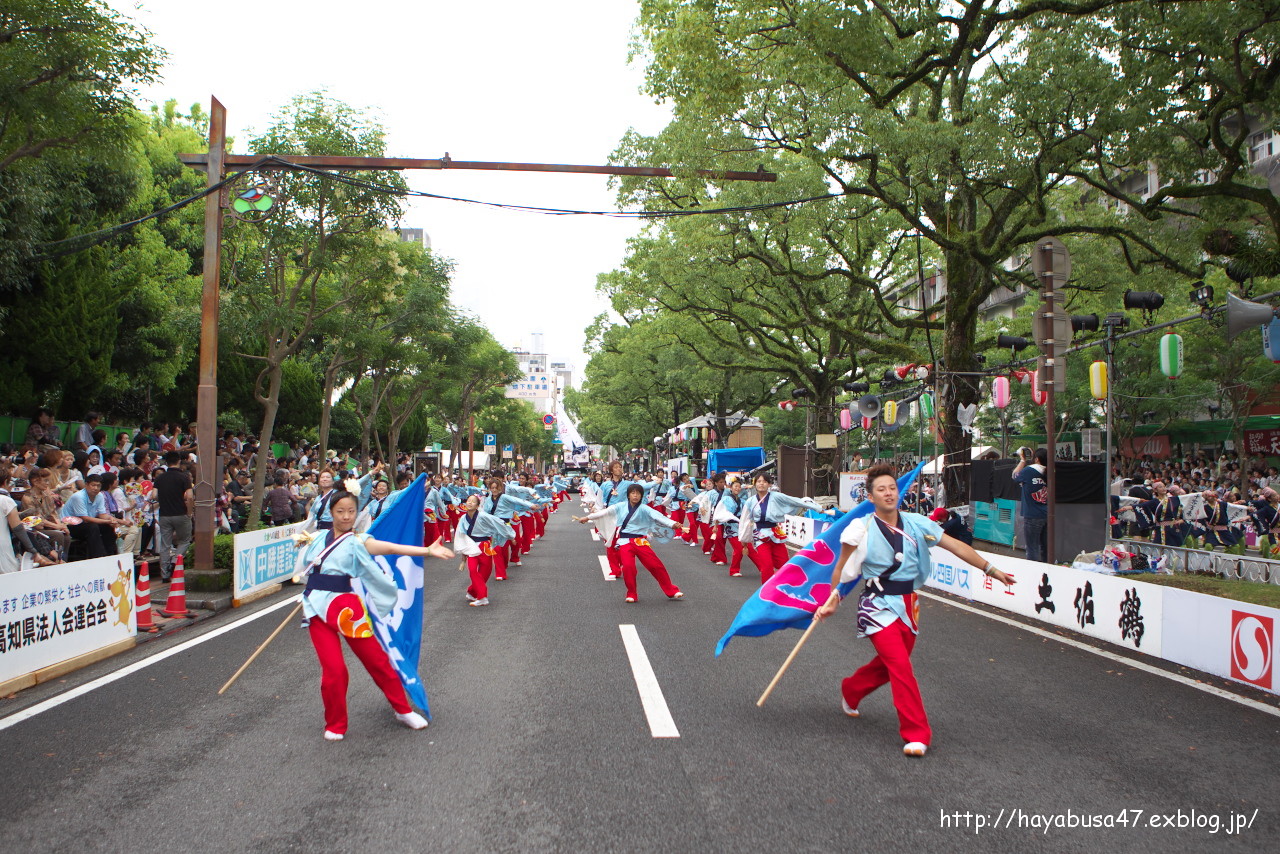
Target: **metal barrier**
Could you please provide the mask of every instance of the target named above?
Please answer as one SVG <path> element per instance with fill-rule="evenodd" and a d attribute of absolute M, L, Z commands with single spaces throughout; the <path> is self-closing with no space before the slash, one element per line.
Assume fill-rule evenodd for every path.
<path fill-rule="evenodd" d="M 1169 558 L 1169 568 L 1176 572 L 1206 572 L 1219 575 L 1227 579 L 1242 580 L 1280 585 L 1280 560 L 1267 559 L 1260 556 L 1236 555 L 1197 549 L 1160 545 L 1141 540 L 1114 539 L 1109 541 L 1109 545 L 1117 546 L 1127 551 L 1144 554 L 1150 559 Z"/>

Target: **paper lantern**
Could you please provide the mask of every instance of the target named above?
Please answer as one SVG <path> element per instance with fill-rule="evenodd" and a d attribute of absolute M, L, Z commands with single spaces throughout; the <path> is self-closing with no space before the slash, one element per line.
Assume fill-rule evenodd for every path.
<path fill-rule="evenodd" d="M 717 441 L 717 432 L 712 428 L 709 432 L 709 441 Z"/>
<path fill-rule="evenodd" d="M 1006 408 L 1010 402 L 1010 398 L 1009 381 L 1007 377 L 1001 376 L 994 378 L 992 388 L 992 398 L 994 406 L 999 409 Z"/>
<path fill-rule="evenodd" d="M 934 402 L 931 394 L 925 393 L 919 400 L 919 406 L 922 417 L 931 419 L 934 415 Z"/>
<path fill-rule="evenodd" d="M 898 410 L 898 404 L 896 400 L 889 400 L 883 404 L 881 416 L 886 425 L 896 425 Z"/>
<path fill-rule="evenodd" d="M 1031 376 L 1032 372 L 1030 371 L 1019 369 L 1015 369 L 1012 373 L 1013 377 L 1021 384 L 1025 385 L 1031 383 Z"/>
<path fill-rule="evenodd" d="M 796 407 L 795 401 L 791 400 L 785 400 L 778 404 L 779 408 L 787 412 L 793 411 Z"/>
<path fill-rule="evenodd" d="M 1089 373 L 1090 392 L 1093 398 L 1099 400 L 1106 399 L 1108 390 L 1108 378 L 1107 363 L 1103 361 L 1096 361 L 1090 364 Z"/>
<path fill-rule="evenodd" d="M 1261 326 L 1262 332 L 1263 349 L 1266 356 L 1275 363 L 1280 363 L 1280 318 L 1274 318 L 1269 325 Z"/>
<path fill-rule="evenodd" d="M 870 430 L 873 425 L 873 419 L 864 415 L 861 419 L 861 425 L 862 429 L 866 430 Z"/>
<path fill-rule="evenodd" d="M 1041 386 L 1039 371 L 1036 370 L 1031 373 L 1031 390 L 1033 402 L 1037 405 L 1043 406 L 1047 401 L 1047 391 Z"/>
<path fill-rule="evenodd" d="M 1181 336 L 1175 333 L 1168 333 L 1161 337 L 1159 344 L 1159 365 L 1161 373 L 1167 377 L 1172 378 L 1178 378 L 1183 370 L 1183 340 Z"/>
<path fill-rule="evenodd" d="M 847 431 L 851 429 L 852 425 L 852 415 L 848 409 L 841 409 L 839 416 L 839 423 L 842 430 Z"/>

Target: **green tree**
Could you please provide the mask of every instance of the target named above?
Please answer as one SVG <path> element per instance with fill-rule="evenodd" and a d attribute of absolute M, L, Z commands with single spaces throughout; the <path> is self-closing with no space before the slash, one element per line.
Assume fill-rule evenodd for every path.
<path fill-rule="evenodd" d="M 339 183 L 322 176 L 285 172 L 279 177 L 280 195 L 275 215 L 256 225 L 236 227 L 225 245 L 229 283 L 222 296 L 227 317 L 242 330 L 245 342 L 260 349 L 242 349 L 243 356 L 261 363 L 253 392 L 263 412 L 259 440 L 265 448 L 271 441 L 278 411 L 285 363 L 311 344 L 317 323 L 332 314 L 368 304 L 370 293 L 383 290 L 395 261 L 386 229 L 400 214 L 400 198 L 369 186 Z M 294 98 L 265 133 L 249 142 L 254 153 L 378 156 L 385 153 L 383 129 L 349 106 L 318 93 Z M 256 468 L 250 519 L 258 518 L 265 481 L 265 466 Z M 402 187 L 399 175 L 356 173 L 354 180 L 369 179 L 385 186 Z"/>

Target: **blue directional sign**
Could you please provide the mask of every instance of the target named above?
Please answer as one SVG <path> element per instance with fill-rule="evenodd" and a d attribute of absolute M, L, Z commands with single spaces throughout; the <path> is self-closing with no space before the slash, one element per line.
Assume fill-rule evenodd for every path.
<path fill-rule="evenodd" d="M 496 434 L 484 434 L 483 439 L 483 444 L 487 446 L 492 445 L 496 446 L 497 443 Z"/>

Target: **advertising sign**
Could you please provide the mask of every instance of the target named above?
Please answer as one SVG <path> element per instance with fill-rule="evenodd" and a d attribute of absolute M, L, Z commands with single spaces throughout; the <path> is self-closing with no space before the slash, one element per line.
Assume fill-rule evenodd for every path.
<path fill-rule="evenodd" d="M 838 498 L 838 509 L 846 512 L 853 509 L 860 501 L 867 497 L 865 472 L 844 472 L 839 475 Z"/>
<path fill-rule="evenodd" d="M 1173 590 L 1127 578 L 980 552 L 982 556 L 1017 579 L 1012 588 L 1007 588 L 945 550 L 932 548 L 934 569 L 927 585 L 971 599 L 1158 657 L 1162 656 L 1165 596 Z"/>
<path fill-rule="evenodd" d="M 0 682 L 4 682 L 136 636 L 135 591 L 131 556 L 109 556 L 0 575 Z"/>
<path fill-rule="evenodd" d="M 288 579 L 293 575 L 298 556 L 292 537 L 303 529 L 304 522 L 238 534 L 234 535 L 233 598 L 239 600 L 259 590 Z"/>

